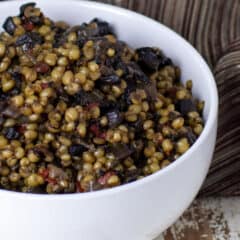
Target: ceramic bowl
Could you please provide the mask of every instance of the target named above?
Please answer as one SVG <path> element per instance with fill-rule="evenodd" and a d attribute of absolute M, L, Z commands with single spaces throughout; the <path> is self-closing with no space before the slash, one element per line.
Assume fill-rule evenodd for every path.
<path fill-rule="evenodd" d="M 43 195 L 27 194 L 0 190 L 0 233 L 1 239 L 8 240 L 117 240 L 151 240 L 168 227 L 179 217 L 192 201 L 198 192 L 206 176 L 212 158 L 216 136 L 218 99 L 216 85 L 212 74 L 204 60 L 192 46 L 177 34 L 160 23 L 133 12 L 112 6 L 93 2 L 77 1 L 36 1 L 39 7 L 41 7 L 45 14 L 55 20 L 64 20 L 71 24 L 79 24 L 97 17 L 106 20 L 112 24 L 119 38 L 125 41 L 135 48 L 143 46 L 156 46 L 162 49 L 166 55 L 173 59 L 174 63 L 182 69 L 182 80 L 193 79 L 193 94 L 206 102 L 204 111 L 205 127 L 201 135 L 191 148 L 174 163 L 154 174 L 138 181 L 108 190 L 104 190 L 88 193 L 60 195 Z M 14 15 L 19 12 L 19 7 L 23 2 L 18 1 L 0 2 L 0 22 L 2 23 L 7 16 Z"/>

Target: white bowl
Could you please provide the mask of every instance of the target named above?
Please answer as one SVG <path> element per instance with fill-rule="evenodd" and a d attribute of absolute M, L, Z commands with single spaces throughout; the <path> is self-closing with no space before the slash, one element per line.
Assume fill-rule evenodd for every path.
<path fill-rule="evenodd" d="M 0 233 L 1 239 L 8 240 L 98 240 L 151 240 L 173 223 L 189 205 L 197 194 L 209 168 L 214 148 L 216 136 L 218 97 L 214 79 L 206 63 L 193 47 L 182 38 L 171 30 L 155 21 L 130 11 L 108 5 L 91 2 L 52 1 L 36 1 L 46 14 L 56 20 L 64 20 L 72 24 L 78 24 L 96 17 L 103 19 L 113 24 L 119 38 L 129 43 L 132 47 L 149 46 L 159 46 L 182 70 L 182 80 L 193 79 L 193 95 L 205 100 L 206 104 L 204 111 L 204 116 L 206 123 L 205 127 L 201 135 L 194 145 L 183 156 L 166 168 L 148 177 L 133 183 L 107 190 L 89 193 L 60 195 L 39 195 L 19 193 L 0 190 Z M 0 22 L 2 23 L 7 16 L 16 15 L 22 2 L 0 2 Z"/>

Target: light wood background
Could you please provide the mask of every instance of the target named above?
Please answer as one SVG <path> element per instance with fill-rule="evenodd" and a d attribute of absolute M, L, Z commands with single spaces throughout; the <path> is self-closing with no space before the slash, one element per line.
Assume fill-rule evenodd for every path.
<path fill-rule="evenodd" d="M 210 66 L 215 75 L 216 80 L 220 97 L 218 139 L 214 159 L 207 179 L 201 191 L 201 196 L 210 196 L 215 195 L 227 196 L 240 195 L 240 0 L 99 0 L 102 2 L 113 4 L 136 11 L 155 19 L 168 26 L 180 34 L 196 47 L 206 60 Z"/>
<path fill-rule="evenodd" d="M 164 233 L 154 240 L 240 240 L 240 198 L 234 198 L 211 198 L 199 199 L 195 201 L 192 205 L 176 223 Z"/>

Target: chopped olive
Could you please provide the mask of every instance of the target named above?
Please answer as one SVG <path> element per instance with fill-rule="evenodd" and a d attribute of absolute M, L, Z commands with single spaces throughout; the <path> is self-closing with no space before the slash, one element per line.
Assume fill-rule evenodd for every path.
<path fill-rule="evenodd" d="M 121 82 L 120 78 L 116 75 L 109 75 L 111 76 L 106 76 L 102 77 L 97 81 L 99 81 L 104 84 L 119 84 Z"/>
<path fill-rule="evenodd" d="M 131 170 L 127 171 L 124 175 L 124 180 L 126 183 L 130 183 L 137 180 L 139 176 L 141 173 L 142 172 L 137 169 L 134 170 Z"/>
<path fill-rule="evenodd" d="M 138 59 L 138 61 L 140 65 L 149 69 L 155 71 L 158 69 L 159 65 L 159 57 L 158 55 L 152 48 L 148 47 L 143 47 L 145 48 L 141 48 L 137 49 Z"/>
<path fill-rule="evenodd" d="M 106 113 L 108 120 L 108 126 L 111 128 L 113 128 L 119 125 L 123 120 L 122 114 L 120 113 L 118 109 L 113 109 Z"/>
<path fill-rule="evenodd" d="M 192 111 L 196 111 L 196 106 L 193 100 L 191 99 L 181 99 L 183 100 L 179 100 L 176 104 L 176 108 L 182 115 L 186 115 L 190 112 Z"/>
<path fill-rule="evenodd" d="M 143 140 L 139 139 L 139 140 L 134 141 L 131 143 L 131 147 L 134 153 L 135 159 L 138 160 L 142 158 L 142 154 L 144 153 L 142 153 L 144 148 L 144 144 Z"/>
<path fill-rule="evenodd" d="M 36 6 L 36 3 L 32 2 L 24 4 L 20 7 L 20 15 L 21 17 L 25 15 L 24 14 L 25 10 L 29 7 L 33 7 L 32 8 Z"/>
<path fill-rule="evenodd" d="M 108 34 L 112 34 L 112 30 L 110 26 L 107 22 L 99 20 L 99 19 L 96 18 L 92 20 L 92 22 L 97 24 L 97 27 L 96 36 L 103 36 Z"/>
<path fill-rule="evenodd" d="M 26 45 L 29 47 L 27 48 L 32 48 L 33 46 L 37 44 L 41 44 L 43 41 L 42 36 L 35 32 L 29 32 L 17 38 L 16 42 L 16 46 L 21 46 Z"/>
<path fill-rule="evenodd" d="M 16 28 L 16 26 L 13 21 L 13 18 L 12 17 L 8 17 L 5 21 L 3 25 L 3 28 L 8 34 L 13 35 Z"/>
<path fill-rule="evenodd" d="M 60 27 L 54 27 L 53 32 L 54 30 L 55 35 L 54 33 L 54 37 L 53 46 L 56 48 L 60 46 L 64 43 L 65 43 L 66 40 L 64 32 L 65 34 L 66 30 L 67 29 Z"/>
<path fill-rule="evenodd" d="M 14 87 L 11 91 L 11 93 L 10 91 L 11 95 L 16 95 L 20 93 L 21 92 L 22 82 L 22 74 L 18 72 L 13 72 L 11 75 L 15 82 L 15 86 Z"/>
<path fill-rule="evenodd" d="M 131 148 L 125 144 L 121 143 L 117 144 L 113 144 L 113 145 L 108 147 L 108 152 L 112 153 L 118 161 L 120 161 L 126 158 L 132 154 L 133 152 Z"/>
<path fill-rule="evenodd" d="M 90 104 L 95 103 L 101 104 L 102 103 L 104 99 L 104 96 L 101 91 L 95 90 L 91 92 L 86 92 L 82 90 L 81 90 L 73 96 L 73 103 L 85 106 Z"/>
<path fill-rule="evenodd" d="M 137 84 L 138 83 L 149 83 L 149 79 L 137 64 L 133 62 L 131 62 L 127 64 L 127 77 L 129 81 L 132 81 Z"/>
<path fill-rule="evenodd" d="M 186 134 L 186 136 L 191 146 L 197 139 L 197 137 L 193 132 L 191 128 L 188 128 Z"/>
<path fill-rule="evenodd" d="M 138 135 L 142 135 L 143 127 L 143 120 L 139 117 L 135 122 L 131 123 L 129 123 L 129 126 L 134 128 L 135 134 Z"/>
<path fill-rule="evenodd" d="M 21 115 L 19 109 L 14 106 L 5 104 L 5 108 L 1 111 L 1 113 L 4 117 L 8 117 L 11 118 L 16 119 Z"/>
<path fill-rule="evenodd" d="M 110 111 L 115 108 L 117 107 L 117 103 L 114 101 L 108 100 L 104 100 L 100 106 L 101 107 L 101 111 L 104 115 L 105 114 L 109 111 Z"/>
<path fill-rule="evenodd" d="M 41 26 L 43 23 L 43 17 L 41 16 L 31 16 L 33 17 L 29 17 L 29 22 L 30 22 L 37 26 Z"/>
<path fill-rule="evenodd" d="M 83 145 L 79 144 L 76 144 L 69 147 L 69 152 L 71 155 L 72 156 L 78 156 L 82 154 L 86 149 Z"/>
<path fill-rule="evenodd" d="M 5 137 L 10 140 L 17 139 L 18 139 L 20 135 L 18 131 L 16 131 L 16 129 L 12 127 L 5 129 Z"/>
<path fill-rule="evenodd" d="M 171 65 L 172 63 L 171 59 L 165 57 L 158 49 L 154 49 L 149 47 L 144 47 L 136 50 L 136 51 L 138 55 L 138 62 L 143 69 L 147 71 L 156 71 L 161 68 L 167 65 Z"/>
<path fill-rule="evenodd" d="M 0 100 L 6 100 L 8 96 L 7 94 L 3 92 L 1 88 L 0 89 Z M 1 107 L 1 102 L 0 105 Z"/>

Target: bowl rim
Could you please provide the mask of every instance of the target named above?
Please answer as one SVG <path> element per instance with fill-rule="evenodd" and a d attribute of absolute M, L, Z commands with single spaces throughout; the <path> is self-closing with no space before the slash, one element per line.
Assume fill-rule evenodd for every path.
<path fill-rule="evenodd" d="M 114 6 L 109 4 L 90 1 L 62 0 L 61 1 L 53 0 L 49 2 L 42 0 L 37 0 L 33 2 L 36 2 L 38 4 L 46 4 L 53 5 L 56 3 L 59 5 L 70 4 L 74 4 L 78 5 L 78 8 L 82 6 L 101 11 L 102 10 L 110 12 L 116 12 L 121 13 L 122 17 L 131 15 L 131 16 L 148 22 L 149 24 L 161 27 L 164 31 L 169 32 L 176 41 L 180 41 L 195 55 L 199 62 L 199 68 L 208 75 L 208 83 L 210 90 L 210 104 L 208 118 L 204 127 L 203 131 L 194 144 L 190 148 L 189 150 L 168 166 L 151 175 L 145 177 L 134 182 L 122 185 L 108 189 L 104 189 L 97 191 L 81 193 L 52 194 L 47 194 L 25 193 L 12 191 L 8 190 L 0 189 L 0 195 L 7 195 L 10 197 L 28 199 L 41 200 L 74 200 L 98 198 L 102 197 L 106 197 L 115 194 L 135 189 L 155 180 L 161 176 L 167 174 L 187 159 L 189 155 L 197 149 L 207 138 L 210 131 L 214 128 L 214 124 L 216 124 L 218 112 L 218 95 L 216 83 L 213 75 L 206 62 L 196 49 L 186 40 L 181 36 L 173 30 L 169 28 L 161 23 L 155 20 L 141 14 L 118 6 Z M 15 6 L 30 2 L 25 0 L 21 1 L 14 0 L 9 2 L 0 2 L 0 6 L 2 5 Z"/>

